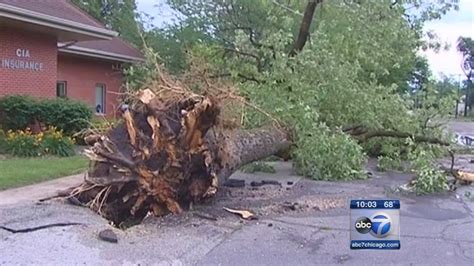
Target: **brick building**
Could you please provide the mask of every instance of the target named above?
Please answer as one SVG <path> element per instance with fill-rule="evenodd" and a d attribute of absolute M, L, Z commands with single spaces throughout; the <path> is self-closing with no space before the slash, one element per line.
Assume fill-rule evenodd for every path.
<path fill-rule="evenodd" d="M 66 0 L 44 0 L 40 1 L 24 0 L 0 0 L 0 97 L 9 94 L 26 94 L 38 97 L 65 97 L 86 102 L 95 110 L 98 115 L 112 115 L 117 107 L 117 94 L 121 89 L 123 76 L 122 71 L 123 64 L 143 61 L 143 55 L 135 48 L 118 37 L 116 32 L 112 31 Z"/>

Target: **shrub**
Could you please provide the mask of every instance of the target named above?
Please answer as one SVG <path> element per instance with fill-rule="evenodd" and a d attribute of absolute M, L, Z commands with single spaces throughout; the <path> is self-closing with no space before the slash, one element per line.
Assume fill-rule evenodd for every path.
<path fill-rule="evenodd" d="M 4 145 L 5 152 L 15 156 L 25 157 L 29 157 L 47 155 L 67 156 L 71 156 L 75 154 L 73 140 L 69 137 L 64 136 L 62 131 L 58 131 L 55 127 L 51 127 L 44 132 L 37 134 L 33 134 L 28 128 L 25 130 L 19 130 L 15 131 L 9 130 L 7 133 Z"/>
<path fill-rule="evenodd" d="M 36 121 L 42 122 L 47 126 L 54 126 L 62 130 L 64 133 L 69 135 L 79 131 L 89 125 L 92 115 L 92 111 L 90 107 L 83 103 L 76 101 L 61 98 L 49 99 L 35 99 L 28 96 L 13 95 L 0 98 L 0 123 L 5 130 L 22 130 L 26 128 Z"/>
<path fill-rule="evenodd" d="M 47 126 L 53 126 L 61 129 L 64 133 L 69 135 L 78 132 L 83 129 L 88 127 L 90 123 L 92 115 L 92 112 L 89 106 L 81 102 L 60 98 L 43 100 L 40 102 L 41 110 L 41 117 L 40 121 L 44 122 Z"/>
<path fill-rule="evenodd" d="M 30 125 L 37 117 L 40 112 L 40 107 L 37 100 L 29 96 L 14 95 L 10 96 L 6 96 L 0 99 L 0 123 L 4 129 L 9 130 L 17 130 L 24 129 Z"/>

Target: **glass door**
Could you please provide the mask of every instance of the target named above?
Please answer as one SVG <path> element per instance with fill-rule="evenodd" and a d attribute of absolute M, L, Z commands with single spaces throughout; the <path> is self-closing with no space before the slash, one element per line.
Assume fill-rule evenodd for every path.
<path fill-rule="evenodd" d="M 97 84 L 95 90 L 95 110 L 97 114 L 105 114 L 105 99 L 106 91 L 105 84 Z"/>

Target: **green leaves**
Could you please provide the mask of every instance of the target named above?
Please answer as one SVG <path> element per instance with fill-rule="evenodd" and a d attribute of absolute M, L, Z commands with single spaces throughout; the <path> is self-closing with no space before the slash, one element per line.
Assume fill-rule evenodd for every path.
<path fill-rule="evenodd" d="M 368 177 L 364 174 L 363 167 L 366 162 L 366 158 L 362 149 L 352 138 L 345 134 L 332 132 L 327 128 L 321 126 L 311 131 L 310 135 L 300 136 L 296 142 L 296 147 L 293 158 L 298 174 L 310 177 L 319 180 L 342 180 L 363 179 Z"/>
<path fill-rule="evenodd" d="M 402 160 L 400 154 L 404 141 L 397 140 L 387 141 L 379 139 L 372 140 L 363 147 L 349 136 L 340 132 L 340 128 L 350 125 L 364 125 L 372 129 L 391 129 L 409 133 L 439 136 L 440 132 L 435 129 L 427 129 L 425 123 L 429 113 L 432 119 L 436 119 L 447 113 L 439 97 L 431 91 L 425 92 L 424 103 L 414 110 L 411 97 L 405 98 L 398 94 L 400 87 L 405 86 L 410 78 L 417 59 L 415 51 L 418 44 L 417 36 L 398 12 L 394 12 L 384 3 L 351 6 L 336 1 L 325 4 L 324 12 L 319 13 L 315 28 L 311 35 L 311 43 L 294 58 L 290 58 L 283 52 L 290 42 L 281 31 L 276 30 L 267 34 L 268 42 L 279 48 L 271 62 L 271 68 L 259 75 L 264 82 L 260 84 L 243 83 L 240 88 L 254 103 L 273 113 L 296 131 L 296 146 L 293 159 L 299 173 L 316 179 L 329 180 L 344 180 L 366 178 L 363 172 L 367 152 L 378 146 L 385 155 L 381 157 L 381 168 L 400 168 Z M 448 104 L 447 98 L 441 98 Z"/>
<path fill-rule="evenodd" d="M 404 140 L 384 140 L 376 138 L 362 144 L 341 132 L 341 128 L 353 125 L 362 125 L 369 129 L 384 129 L 433 136 L 441 136 L 441 131 L 432 124 L 448 113 L 449 100 L 448 93 L 435 93 L 426 61 L 417 56 L 417 52 L 424 43 L 421 39 L 423 21 L 436 17 L 455 5 L 454 1 L 439 1 L 435 3 L 420 0 L 394 1 L 326 1 L 316 10 L 310 30 L 309 40 L 296 56 L 288 56 L 301 23 L 306 1 L 243 0 L 239 1 L 215 0 L 168 0 L 169 5 L 183 15 L 181 22 L 162 31 L 156 31 L 149 35 L 150 40 L 159 40 L 152 46 L 157 48 L 165 64 L 173 70 L 184 70 L 190 63 L 203 62 L 209 64 L 206 74 L 220 77 L 224 75 L 238 87 L 245 98 L 280 120 L 295 133 L 295 146 L 293 159 L 298 172 L 309 177 L 324 180 L 345 180 L 365 178 L 364 170 L 367 154 L 380 156 L 380 167 L 385 168 L 397 168 L 406 157 Z M 267 117 L 253 110 L 246 110 L 244 117 L 244 127 L 256 127 L 271 122 Z M 410 94 L 413 88 L 417 90 L 417 94 Z M 428 151 L 432 146 L 421 146 Z M 185 50 L 191 57 L 184 55 Z"/>
<path fill-rule="evenodd" d="M 137 47 L 141 47 L 142 44 L 140 32 L 142 28 L 141 23 L 136 19 L 137 15 L 135 0 L 123 0 L 119 1 L 115 0 L 73 0 L 73 3 L 82 9 L 90 15 L 107 26 L 116 31 L 119 32 L 120 36 Z"/>
<path fill-rule="evenodd" d="M 436 157 L 435 153 L 431 150 L 421 148 L 416 146 L 412 141 L 408 140 L 408 144 L 411 149 L 410 153 L 408 154 L 408 158 L 411 162 L 412 172 L 416 173 L 416 178 L 412 181 L 412 185 L 416 193 L 421 195 L 426 194 L 445 191 L 448 189 L 447 181 L 447 177 L 444 171 L 437 169 L 433 164 Z"/>

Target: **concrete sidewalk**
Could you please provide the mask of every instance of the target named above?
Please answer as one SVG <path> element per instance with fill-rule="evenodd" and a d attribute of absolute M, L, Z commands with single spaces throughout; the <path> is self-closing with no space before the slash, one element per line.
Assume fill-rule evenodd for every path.
<path fill-rule="evenodd" d="M 34 202 L 42 198 L 43 198 L 55 195 L 59 191 L 74 186 L 78 185 L 82 182 L 84 178 L 84 174 L 79 174 L 66 177 L 56 179 L 44 182 L 7 190 L 3 191 L 0 191 L 0 205 L 7 205 L 23 203 Z"/>

